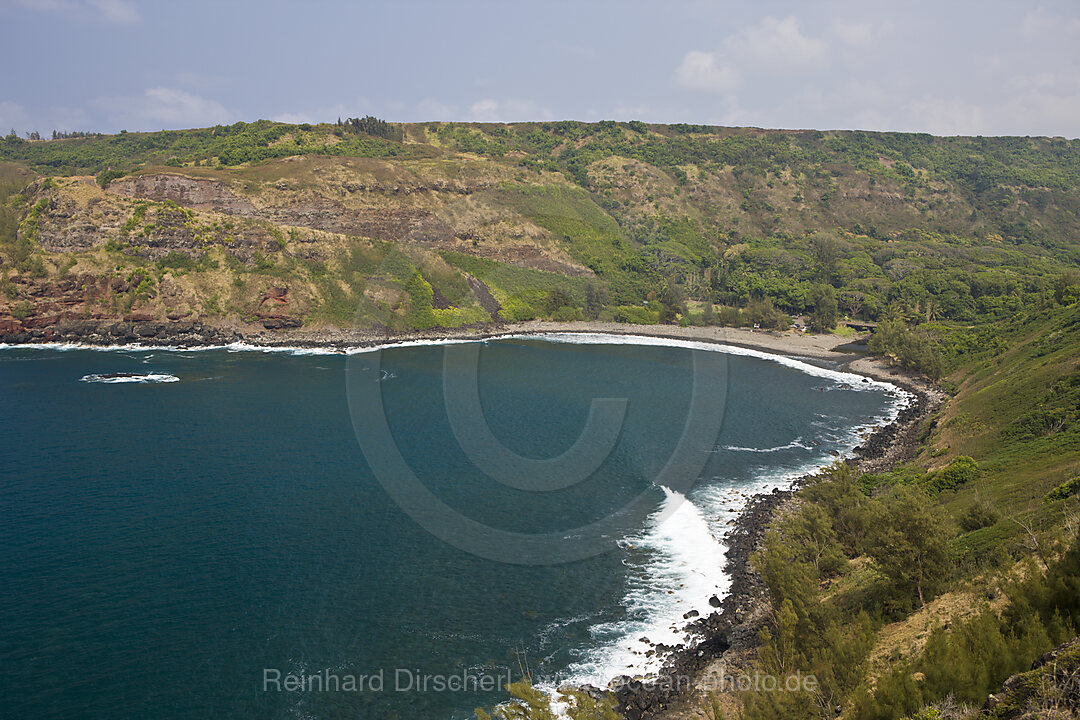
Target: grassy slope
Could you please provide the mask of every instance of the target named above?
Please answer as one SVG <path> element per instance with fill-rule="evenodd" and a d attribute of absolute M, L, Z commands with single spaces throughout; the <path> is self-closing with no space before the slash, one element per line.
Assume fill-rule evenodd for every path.
<path fill-rule="evenodd" d="M 996 356 L 974 359 L 956 375 L 960 391 L 948 405 L 921 458 L 924 464 L 938 468 L 955 455 L 969 455 L 979 461 L 982 472 L 978 483 L 942 500 L 957 515 L 980 498 L 1006 510 L 1006 517 L 995 526 L 972 533 L 963 540 L 966 547 L 977 553 L 999 545 L 1005 538 L 1017 539 L 1027 533 L 1009 515 L 1047 530 L 1062 523 L 1063 502 L 1048 503 L 1043 500 L 1052 489 L 1080 472 L 1080 304 L 1064 308 L 1047 308 L 1003 331 L 1008 348 Z M 948 448 L 946 455 L 933 458 L 934 448 Z"/>
<path fill-rule="evenodd" d="M 865 676 L 864 685 L 843 700 L 844 718 L 899 718 L 908 716 L 920 703 L 941 701 L 940 683 L 925 687 L 920 679 L 899 681 L 897 677 L 919 678 L 933 669 L 967 688 L 966 702 L 978 704 L 1009 676 L 1061 640 L 1044 639 L 1028 630 L 1027 656 L 1000 657 L 1001 649 L 974 630 L 982 612 L 1024 614 L 1009 605 L 1012 599 L 1024 596 L 1018 581 L 1042 573 L 1043 561 L 1054 563 L 1074 540 L 1080 513 L 1080 495 L 1051 499 L 1050 493 L 1080 473 L 1080 304 L 1065 306 L 1050 304 L 1019 316 L 995 331 L 993 349 L 977 349 L 953 359 L 957 366 L 946 380 L 955 392 L 936 418 L 927 421 L 920 453 L 911 466 L 874 481 L 886 484 L 922 483 L 925 470 L 941 469 L 959 456 L 970 456 L 980 464 L 977 477 L 954 491 L 943 491 L 934 501 L 949 517 L 955 568 L 953 576 L 926 605 L 901 612 L 882 612 L 883 578 L 867 556 L 854 557 L 849 568 L 813 591 L 820 603 L 850 615 L 868 609 L 876 623 L 869 652 L 851 659 Z M 948 646 L 961 631 L 987 644 L 965 659 L 966 664 L 941 667 L 941 660 L 922 654 L 928 642 Z M 990 507 L 992 516 L 985 527 L 965 530 L 962 521 L 974 506 Z M 828 652 L 829 639 L 811 640 L 809 657 Z M 888 689 L 874 695 L 873 687 L 889 677 Z M 879 484 L 873 495 L 881 498 L 887 489 Z M 1017 630 L 1006 621 L 1002 632 Z"/>

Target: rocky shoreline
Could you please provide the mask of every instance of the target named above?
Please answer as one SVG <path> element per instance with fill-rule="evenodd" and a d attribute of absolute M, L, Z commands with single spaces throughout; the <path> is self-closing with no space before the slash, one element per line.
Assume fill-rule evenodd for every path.
<path fill-rule="evenodd" d="M 643 720 L 697 716 L 692 712 L 711 665 L 722 662 L 729 677 L 748 669 L 759 640 L 759 632 L 767 620 L 768 598 L 764 583 L 751 564 L 751 558 L 760 545 L 771 522 L 793 498 L 798 490 L 814 481 L 815 474 L 796 478 L 791 488 L 753 496 L 725 538 L 727 545 L 725 572 L 731 576 L 731 590 L 723 599 L 710 598 L 710 605 L 717 608 L 712 614 L 689 622 L 685 630 L 700 639 L 687 646 L 655 647 L 668 656 L 656 681 L 640 681 L 624 676 L 613 680 L 609 685 L 618 702 L 618 708 L 628 720 Z M 915 456 L 918 446 L 918 435 L 923 421 L 935 414 L 945 401 L 945 394 L 919 377 L 890 370 L 878 364 L 848 362 L 843 369 L 892 382 L 913 395 L 912 401 L 901 410 L 893 422 L 875 429 L 845 462 L 858 474 L 881 472 Z"/>

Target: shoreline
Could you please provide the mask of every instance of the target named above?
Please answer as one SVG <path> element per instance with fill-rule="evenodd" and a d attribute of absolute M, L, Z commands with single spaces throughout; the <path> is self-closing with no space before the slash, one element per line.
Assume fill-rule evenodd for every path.
<path fill-rule="evenodd" d="M 724 538 L 727 549 L 724 571 L 731 577 L 730 591 L 718 602 L 709 601 L 716 610 L 709 615 L 689 621 L 684 629 L 697 635 L 698 639 L 686 646 L 668 647 L 660 682 L 623 677 L 614 679 L 607 685 L 615 694 L 620 710 L 628 720 L 672 720 L 698 716 L 699 703 L 707 689 L 704 685 L 712 674 L 721 671 L 730 677 L 749 670 L 759 643 L 759 632 L 767 621 L 769 603 L 766 588 L 750 561 L 759 547 L 770 524 L 793 500 L 796 493 L 814 481 L 817 473 L 809 473 L 793 480 L 789 488 L 760 493 L 751 497 Z M 945 393 L 922 377 L 892 368 L 874 358 L 860 356 L 845 363 L 842 370 L 893 383 L 912 395 L 912 401 L 902 408 L 894 420 L 878 427 L 843 461 L 858 474 L 886 471 L 916 455 L 920 425 L 942 407 L 947 398 Z"/>
<path fill-rule="evenodd" d="M 88 320 L 64 323 L 31 332 L 0 333 L 0 344 L 15 345 L 73 344 L 94 347 L 134 346 L 195 348 L 220 346 L 241 343 L 255 347 L 341 350 L 420 341 L 481 340 L 509 335 L 563 333 L 594 333 L 618 335 L 642 335 L 651 337 L 725 344 L 781 355 L 835 360 L 846 356 L 831 349 L 845 340 L 835 336 L 711 326 L 642 325 L 595 321 L 535 321 L 467 326 L 395 333 L 390 331 L 322 328 L 268 331 L 256 326 L 229 323 L 210 325 L 199 322 L 115 321 L 103 322 Z"/>
<path fill-rule="evenodd" d="M 915 454 L 917 427 L 943 403 L 946 395 L 923 379 L 891 367 L 861 352 L 835 350 L 858 338 L 722 327 L 686 327 L 662 325 L 638 325 L 591 321 L 558 322 L 536 321 L 401 333 L 330 329 L 270 331 L 230 325 L 214 327 L 193 323 L 112 323 L 107 329 L 91 321 L 73 326 L 61 326 L 31 339 L 0 334 L 0 345 L 23 347 L 55 345 L 89 349 L 153 348 L 200 349 L 239 347 L 253 351 L 320 350 L 336 353 L 419 342 L 478 341 L 510 336 L 565 334 L 594 334 L 635 336 L 723 345 L 805 362 L 809 360 L 828 363 L 830 370 L 851 373 L 899 387 L 913 397 L 894 420 L 878 427 L 844 460 L 859 473 L 880 472 Z M 746 663 L 758 643 L 758 632 L 764 623 L 767 601 L 763 585 L 749 562 L 773 518 L 815 474 L 794 479 L 788 489 L 752 495 L 723 540 L 727 547 L 724 572 L 731 577 L 730 589 L 723 599 L 707 599 L 714 612 L 687 620 L 686 629 L 698 638 L 686 646 L 655 648 L 666 656 L 659 678 L 692 678 L 691 686 L 619 677 L 608 681 L 627 720 L 667 717 L 670 712 L 689 711 L 711 666 L 721 662 L 737 669 Z"/>

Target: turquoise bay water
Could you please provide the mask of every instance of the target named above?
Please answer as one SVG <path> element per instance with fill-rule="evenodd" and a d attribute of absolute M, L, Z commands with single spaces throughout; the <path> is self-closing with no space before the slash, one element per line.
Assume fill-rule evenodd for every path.
<path fill-rule="evenodd" d="M 497 439 L 510 450 L 533 459 L 555 456 L 572 446 L 588 418 L 591 398 L 627 398 L 625 418 L 613 448 L 596 472 L 563 490 L 533 493 L 504 486 L 479 471 L 455 439 L 443 401 L 443 347 L 424 345 L 384 349 L 378 374 L 386 420 L 403 458 L 434 495 L 463 515 L 488 526 L 520 532 L 566 532 L 611 513 L 642 492 L 659 515 L 621 531 L 608 552 L 563 565 L 514 565 L 482 559 L 435 538 L 396 505 L 368 466 L 355 432 L 348 381 L 368 380 L 373 356 L 209 351 L 110 351 L 10 348 L 0 351 L 0 676 L 5 715 L 12 717 L 467 718 L 475 706 L 501 701 L 504 693 L 416 689 L 419 676 L 519 677 L 519 657 L 541 674 L 602 682 L 619 673 L 651 670 L 639 636 L 665 642 L 683 639 L 670 625 L 726 588 L 720 538 L 747 495 L 776 485 L 857 445 L 856 430 L 887 419 L 898 403 L 883 387 L 822 371 L 806 372 L 758 357 L 727 355 L 722 427 L 693 489 L 684 496 L 650 484 L 678 442 L 693 390 L 691 350 L 686 347 L 516 338 L 483 343 L 477 380 L 485 418 Z M 357 692 L 291 691 L 264 685 L 267 669 L 285 674 L 383 675 L 382 689 L 361 686 Z"/>

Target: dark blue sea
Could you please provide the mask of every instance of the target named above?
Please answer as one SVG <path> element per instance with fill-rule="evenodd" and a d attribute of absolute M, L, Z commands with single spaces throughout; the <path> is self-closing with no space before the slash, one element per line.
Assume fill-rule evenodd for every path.
<path fill-rule="evenodd" d="M 722 536 L 749 494 L 771 489 L 852 449 L 866 430 L 895 416 L 901 398 L 886 386 L 810 365 L 645 339 L 556 336 L 449 345 L 422 344 L 343 354 L 223 348 L 208 350 L 0 348 L 0 715 L 15 718 L 470 718 L 475 707 L 505 700 L 501 685 L 527 671 L 538 681 L 593 680 L 657 670 L 641 637 L 668 644 L 685 640 L 683 614 L 726 592 Z"/>

